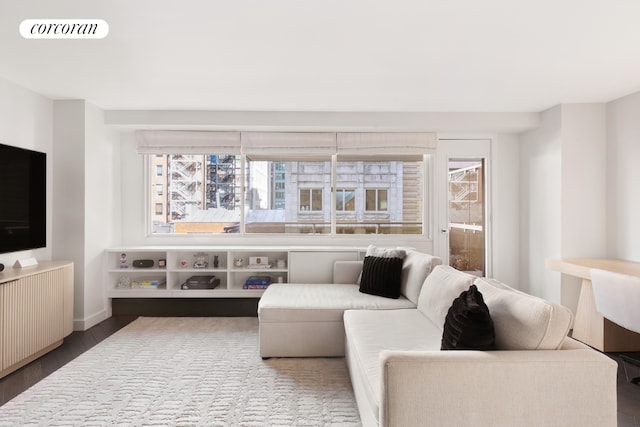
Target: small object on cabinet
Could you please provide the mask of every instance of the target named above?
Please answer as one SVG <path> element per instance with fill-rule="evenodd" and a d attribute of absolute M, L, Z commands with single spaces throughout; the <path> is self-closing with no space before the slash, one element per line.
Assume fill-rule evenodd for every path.
<path fill-rule="evenodd" d="M 234 259 L 234 263 L 235 267 L 243 267 L 244 262 L 243 258 L 238 257 Z"/>
<path fill-rule="evenodd" d="M 249 268 L 256 269 L 267 269 L 272 267 L 272 266 L 269 262 L 269 258 L 264 256 L 260 256 L 256 257 L 249 257 Z"/>
<path fill-rule="evenodd" d="M 220 283 L 220 279 L 214 276 L 192 276 L 185 281 L 181 286 L 181 289 L 185 290 L 194 289 L 213 289 L 217 287 Z"/>
<path fill-rule="evenodd" d="M 137 260 L 134 260 L 132 264 L 134 268 L 152 268 L 154 265 L 154 261 L 150 259 L 141 259 Z"/>
<path fill-rule="evenodd" d="M 122 253 L 120 257 L 120 267 L 121 269 L 125 269 L 129 267 L 127 260 L 127 256 L 126 253 Z"/>
<path fill-rule="evenodd" d="M 219 264 L 219 260 L 218 255 L 214 255 L 213 266 L 214 268 L 218 268 Z"/>
<path fill-rule="evenodd" d="M 159 259 L 158 262 L 158 267 L 161 268 L 165 268 L 166 266 L 166 259 Z"/>
<path fill-rule="evenodd" d="M 118 280 L 116 284 L 116 288 L 120 289 L 124 289 L 131 288 L 131 279 L 127 276 L 123 276 L 118 279 Z"/>
<path fill-rule="evenodd" d="M 207 268 L 209 264 L 208 261 L 208 255 L 204 253 L 196 253 L 195 255 L 194 253 L 195 260 L 193 266 L 193 268 L 202 269 Z"/>

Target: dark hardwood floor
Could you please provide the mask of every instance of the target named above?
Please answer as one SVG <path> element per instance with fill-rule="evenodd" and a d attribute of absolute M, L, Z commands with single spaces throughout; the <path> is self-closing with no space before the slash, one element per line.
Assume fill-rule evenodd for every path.
<path fill-rule="evenodd" d="M 126 314 L 118 314 L 85 331 L 76 331 L 67 337 L 61 346 L 0 380 L 0 406 L 67 363 L 131 322 L 136 319 L 138 315 Z M 607 355 L 618 362 L 618 427 L 640 427 L 640 385 L 630 384 L 629 379 L 640 376 L 640 367 L 630 363 L 622 361 L 618 354 L 612 353 Z M 640 361 L 640 353 L 631 355 Z"/>
<path fill-rule="evenodd" d="M 2 405 L 50 374 L 131 322 L 139 316 L 132 315 L 123 315 L 121 316 L 114 316 L 85 331 L 75 331 L 67 337 L 62 345 L 32 362 L 5 377 L 0 380 L 0 405 Z"/>

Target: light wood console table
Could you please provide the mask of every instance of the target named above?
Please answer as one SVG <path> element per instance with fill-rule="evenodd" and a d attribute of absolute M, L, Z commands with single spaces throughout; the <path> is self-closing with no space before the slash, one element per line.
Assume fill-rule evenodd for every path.
<path fill-rule="evenodd" d="M 603 317 L 596 309 L 590 274 L 591 269 L 598 269 L 635 276 L 640 276 L 640 263 L 616 259 L 573 258 L 569 259 L 546 260 L 546 268 L 583 279 L 574 324 L 572 337 L 603 352 L 635 352 L 640 351 L 640 334 L 627 330 Z"/>

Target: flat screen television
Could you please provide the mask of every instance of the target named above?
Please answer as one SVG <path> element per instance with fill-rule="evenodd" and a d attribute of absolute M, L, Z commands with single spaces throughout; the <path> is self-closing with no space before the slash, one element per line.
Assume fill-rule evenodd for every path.
<path fill-rule="evenodd" d="M 4 253 L 46 247 L 46 153 L 0 144 L 0 253 Z"/>

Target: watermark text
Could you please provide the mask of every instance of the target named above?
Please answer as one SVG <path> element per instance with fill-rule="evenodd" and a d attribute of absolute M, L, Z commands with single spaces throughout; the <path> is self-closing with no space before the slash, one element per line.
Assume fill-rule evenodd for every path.
<path fill-rule="evenodd" d="M 33 39 L 101 39 L 107 36 L 109 29 L 108 23 L 101 19 L 26 19 L 21 22 L 19 29 L 20 33 L 24 38 Z"/>

